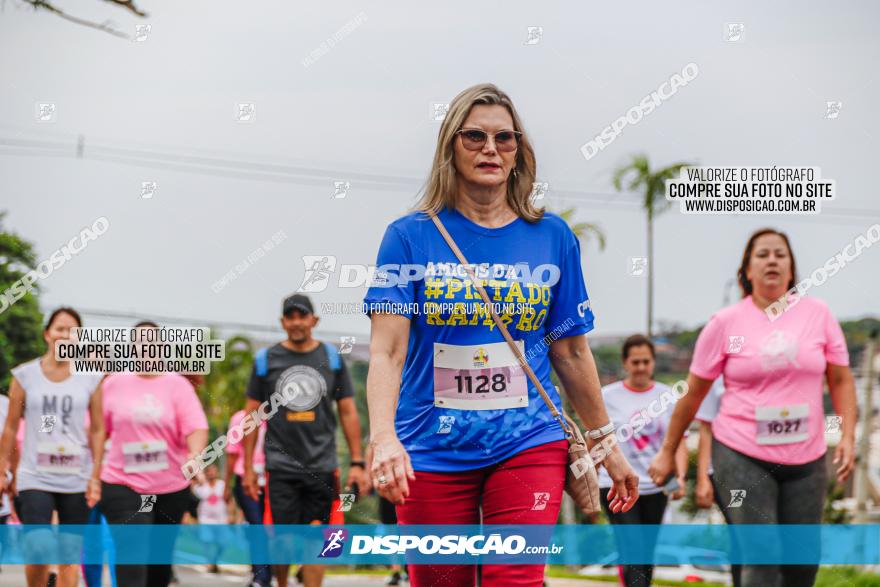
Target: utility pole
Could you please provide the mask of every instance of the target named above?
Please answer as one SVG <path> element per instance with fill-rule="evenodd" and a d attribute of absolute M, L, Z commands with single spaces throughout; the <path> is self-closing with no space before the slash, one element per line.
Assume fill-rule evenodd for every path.
<path fill-rule="evenodd" d="M 864 402 L 861 414 L 861 436 L 858 447 L 855 483 L 856 510 L 854 518 L 854 522 L 858 524 L 868 524 L 867 505 L 870 480 L 869 475 L 870 453 L 870 442 L 872 431 L 873 409 L 873 396 L 874 360 L 878 331 L 874 330 L 868 341 L 864 352 L 863 371 L 865 378 L 865 387 Z"/>
<path fill-rule="evenodd" d="M 737 280 L 735 278 L 731 278 L 725 283 L 724 287 L 723 296 L 722 307 L 727 307 L 730 303 L 730 292 L 731 288 L 737 284 Z"/>

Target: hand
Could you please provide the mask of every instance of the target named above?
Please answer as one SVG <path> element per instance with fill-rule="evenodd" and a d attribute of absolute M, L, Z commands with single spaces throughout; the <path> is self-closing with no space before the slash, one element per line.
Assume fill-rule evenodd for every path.
<path fill-rule="evenodd" d="M 833 464 L 838 465 L 836 472 L 838 482 L 842 483 L 845 482 L 852 472 L 854 467 L 855 458 L 854 443 L 854 438 L 850 437 L 844 436 L 839 442 L 835 450 Z M 866 454 L 863 458 L 867 458 Z"/>
<path fill-rule="evenodd" d="M 370 446 L 371 450 L 367 454 L 367 471 L 369 471 L 373 487 L 380 495 L 396 505 L 405 504 L 405 498 L 409 496 L 408 480 L 416 480 L 409 456 L 394 432 L 375 436 L 371 441 Z"/>
<path fill-rule="evenodd" d="M 228 503 L 232 501 L 232 482 L 231 480 L 225 484 L 224 493 L 223 500 Z"/>
<path fill-rule="evenodd" d="M 357 485 L 358 493 L 357 497 L 362 498 L 367 496 L 369 492 L 369 481 L 364 467 L 360 466 L 351 466 L 349 470 L 345 486 L 347 491 L 349 491 L 353 485 Z"/>
<path fill-rule="evenodd" d="M 664 448 L 655 456 L 651 463 L 648 470 L 648 474 L 651 479 L 658 487 L 662 487 L 675 472 L 674 453 Z"/>
<path fill-rule="evenodd" d="M 251 468 L 246 468 L 242 482 L 244 493 L 250 497 L 253 501 L 259 501 L 259 488 L 255 471 Z"/>
<path fill-rule="evenodd" d="M 614 484 L 608 494 L 609 508 L 613 513 L 627 512 L 635 505 L 639 495 L 638 489 L 639 479 L 626 460 L 618 445 L 615 445 L 602 462 Z"/>
<path fill-rule="evenodd" d="M 0 474 L 0 494 L 5 493 L 10 493 L 11 494 L 9 490 L 13 483 L 13 478 L 7 473 Z"/>
<path fill-rule="evenodd" d="M 708 476 L 700 476 L 697 481 L 695 493 L 695 497 L 697 508 L 706 509 L 710 508 L 714 502 L 714 489 Z"/>
<path fill-rule="evenodd" d="M 101 500 L 102 488 L 100 479 L 96 477 L 92 477 L 87 481 L 86 498 L 87 504 L 89 508 L 93 507 Z"/>
<path fill-rule="evenodd" d="M 686 493 L 686 478 L 680 475 L 677 479 L 679 488 L 672 493 L 670 497 L 673 501 L 678 500 L 684 497 Z"/>

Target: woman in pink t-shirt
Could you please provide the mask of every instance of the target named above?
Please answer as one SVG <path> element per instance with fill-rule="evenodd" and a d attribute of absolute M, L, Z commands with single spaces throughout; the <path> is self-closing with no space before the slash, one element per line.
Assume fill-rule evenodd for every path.
<path fill-rule="evenodd" d="M 109 524 L 179 524 L 189 504 L 190 483 L 181 470 L 182 465 L 207 446 L 208 426 L 204 411 L 192 384 L 179 374 L 151 374 L 119 373 L 107 377 L 102 385 L 105 429 L 111 443 L 105 458 L 102 473 L 102 498 L 100 506 Z M 171 578 L 171 565 L 116 565 L 118 583 L 127 587 L 167 586 Z M 152 558 L 170 559 L 174 541 L 162 542 L 168 553 L 150 553 Z M 152 323 L 139 323 L 136 328 L 157 327 Z M 149 544 L 148 531 L 145 527 L 144 543 Z"/>
<path fill-rule="evenodd" d="M 822 383 L 827 381 L 835 411 L 842 417 L 843 434 L 834 454 L 838 482 L 846 481 L 853 468 L 856 413 L 855 389 L 845 340 L 839 324 L 824 302 L 814 298 L 795 297 L 796 265 L 786 234 L 767 228 L 753 234 L 746 245 L 738 275 L 743 300 L 714 314 L 698 337 L 688 379 L 689 391 L 677 404 L 662 449 L 648 470 L 655 483 L 667 477 L 674 468 L 673 453 L 715 379 L 723 373 L 726 389 L 712 425 L 712 457 L 714 490 L 721 496 L 730 496 L 730 503 L 722 511 L 730 524 L 820 524 L 827 489 L 826 450 Z M 778 584 L 803 586 L 812 585 L 819 565 L 743 565 L 741 579 L 744 586 Z M 818 534 L 806 533 L 800 544 L 782 544 L 781 553 L 786 559 L 799 549 L 818 545 Z"/>

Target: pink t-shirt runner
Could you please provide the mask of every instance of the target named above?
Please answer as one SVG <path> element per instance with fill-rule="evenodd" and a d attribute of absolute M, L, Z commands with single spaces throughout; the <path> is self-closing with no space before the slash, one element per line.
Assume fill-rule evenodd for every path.
<path fill-rule="evenodd" d="M 103 382 L 103 408 L 107 435 L 112 441 L 104 461 L 101 478 L 104 482 L 124 485 L 142 494 L 164 494 L 178 491 L 190 485 L 180 469 L 189 454 L 185 438 L 194 431 L 208 428 L 205 414 L 194 388 L 182 375 L 164 374 L 157 377 L 142 377 L 136 374 L 122 373 L 108 376 Z"/>
<path fill-rule="evenodd" d="M 255 471 L 259 474 L 264 472 L 265 465 L 264 441 L 266 430 L 266 422 L 264 419 L 258 428 L 256 445 L 254 451 L 253 463 Z M 231 437 L 226 448 L 226 453 L 230 455 L 237 455 L 233 470 L 234 474 L 243 477 L 244 475 L 244 455 L 243 439 L 233 443 Z M 247 413 L 245 410 L 240 410 L 232 415 L 229 425 L 230 429 L 241 424 Z"/>
<path fill-rule="evenodd" d="M 803 464 L 817 459 L 826 452 L 823 395 L 823 385 L 827 364 L 848 366 L 849 357 L 842 329 L 824 302 L 806 296 L 773 322 L 748 296 L 738 303 L 714 314 L 698 337 L 690 370 L 695 376 L 712 381 L 723 373 L 726 390 L 722 395 L 719 412 L 712 424 L 713 435 L 723 444 L 751 457 L 781 464 Z"/>

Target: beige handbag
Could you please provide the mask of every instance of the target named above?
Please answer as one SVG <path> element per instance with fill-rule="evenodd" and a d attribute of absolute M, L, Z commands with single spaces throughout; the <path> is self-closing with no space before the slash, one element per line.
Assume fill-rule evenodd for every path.
<path fill-rule="evenodd" d="M 429 215 L 454 253 L 468 273 L 472 281 L 488 308 L 496 325 L 517 357 L 523 369 L 534 385 L 552 414 L 564 431 L 569 444 L 569 465 L 567 469 L 565 489 L 584 514 L 594 514 L 600 510 L 598 479 L 596 468 L 586 442 L 579 428 L 567 415 L 558 411 L 509 333 L 506 327 L 495 311 L 485 290 L 476 278 L 472 269 L 441 221 L 434 213 L 429 212 Z"/>

